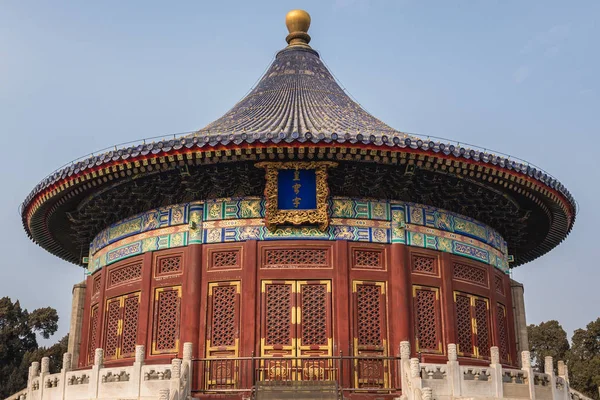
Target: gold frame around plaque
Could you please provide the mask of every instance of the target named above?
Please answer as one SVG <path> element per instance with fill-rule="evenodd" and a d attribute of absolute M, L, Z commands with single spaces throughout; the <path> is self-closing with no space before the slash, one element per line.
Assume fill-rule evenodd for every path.
<path fill-rule="evenodd" d="M 289 223 L 294 225 L 309 224 L 317 224 L 320 231 L 325 231 L 329 225 L 329 219 L 327 207 L 327 199 L 329 195 L 329 190 L 327 180 L 327 168 L 332 168 L 337 166 L 338 162 L 322 161 L 316 161 L 314 162 L 259 162 L 254 166 L 266 169 L 266 184 L 264 193 L 266 201 L 265 224 L 269 231 L 274 231 L 278 225 Z M 316 209 L 304 210 L 280 210 L 278 207 L 278 172 L 282 169 L 314 169 L 316 174 Z"/>

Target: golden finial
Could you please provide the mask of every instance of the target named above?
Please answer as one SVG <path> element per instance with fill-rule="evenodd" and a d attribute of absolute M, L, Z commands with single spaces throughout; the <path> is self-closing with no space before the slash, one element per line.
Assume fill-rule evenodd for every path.
<path fill-rule="evenodd" d="M 289 46 L 302 46 L 311 47 L 307 45 L 311 39 L 307 32 L 310 26 L 311 19 L 309 15 L 305 10 L 290 10 L 286 16 L 286 25 L 289 32 L 286 38 L 286 40 Z"/>

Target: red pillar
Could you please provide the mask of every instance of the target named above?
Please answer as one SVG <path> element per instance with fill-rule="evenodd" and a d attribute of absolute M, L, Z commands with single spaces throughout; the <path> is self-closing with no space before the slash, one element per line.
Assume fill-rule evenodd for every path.
<path fill-rule="evenodd" d="M 88 365 L 88 352 L 89 330 L 90 321 L 91 299 L 93 288 L 93 280 L 90 275 L 86 280 L 86 286 L 87 286 L 84 304 L 84 311 L 82 323 L 82 329 L 80 346 L 78 363 L 77 368 L 81 368 Z"/>
<path fill-rule="evenodd" d="M 411 289 L 410 269 L 407 260 L 406 247 L 400 243 L 390 244 L 389 282 L 390 292 L 390 335 L 392 356 L 399 355 L 400 341 L 410 341 L 414 335 L 411 332 L 411 298 L 412 294 Z"/>
<path fill-rule="evenodd" d="M 440 267 L 442 280 L 441 295 L 441 302 L 442 318 L 444 322 L 443 337 L 443 354 L 447 354 L 447 345 L 451 343 L 456 344 L 457 340 L 456 333 L 456 322 L 454 314 L 454 302 L 452 274 L 453 274 L 453 265 L 450 253 L 442 253 L 440 259 Z"/>
<path fill-rule="evenodd" d="M 141 298 L 138 327 L 137 340 L 137 344 L 145 344 L 145 348 L 146 358 L 151 352 L 150 344 L 151 346 L 152 327 L 148 325 L 152 324 L 151 312 L 152 314 L 153 294 L 151 290 L 153 261 L 153 252 L 148 252 L 143 254 L 142 265 Z"/>
<path fill-rule="evenodd" d="M 351 317 L 350 315 L 353 311 L 353 300 L 349 278 L 350 273 L 348 241 L 336 241 L 334 245 L 334 267 L 337 273 L 334 276 L 332 295 L 335 307 L 334 312 L 335 317 L 334 322 L 336 326 L 335 332 L 333 351 L 333 356 L 339 356 L 340 352 L 345 356 L 349 356 L 353 355 L 351 346 L 352 340 Z M 350 369 L 352 364 L 342 360 L 343 365 L 339 366 L 342 368 L 341 383 L 343 387 L 349 387 L 352 377 Z"/>
<path fill-rule="evenodd" d="M 104 335 L 103 331 L 104 329 L 105 294 L 106 281 L 107 275 L 107 267 L 105 266 L 99 273 L 101 274 L 100 283 L 100 289 L 97 302 L 98 306 L 98 321 L 96 331 L 96 342 L 91 344 L 92 345 L 88 347 L 91 353 L 88 357 L 93 361 L 95 356 L 95 349 L 103 347 L 102 339 Z M 89 314 L 91 312 L 91 308 L 88 311 Z"/>
<path fill-rule="evenodd" d="M 499 344 L 498 326 L 497 299 L 498 296 L 496 292 L 495 281 L 496 274 L 495 271 L 495 267 L 490 265 L 486 266 L 488 272 L 489 280 L 488 278 L 489 286 L 489 303 L 490 311 L 489 315 L 490 319 L 490 327 L 491 331 L 490 346 L 498 346 Z"/>
<path fill-rule="evenodd" d="M 242 295 L 241 303 L 240 336 L 240 350 L 238 355 L 241 357 L 250 357 L 254 351 L 255 357 L 259 351 L 256 338 L 260 338 L 259 321 L 260 312 L 258 311 L 257 298 L 260 294 L 260 284 L 257 284 L 257 272 L 258 268 L 257 261 L 257 240 L 249 240 L 244 243 L 243 251 L 241 289 Z"/>
<path fill-rule="evenodd" d="M 180 350 L 180 356 L 182 356 L 183 348 L 183 343 L 189 342 L 193 342 L 193 357 L 197 357 L 198 347 L 197 339 L 199 331 L 200 317 L 199 311 L 201 300 L 201 277 L 202 245 L 198 244 L 187 246 L 182 286 L 182 302 Z"/>

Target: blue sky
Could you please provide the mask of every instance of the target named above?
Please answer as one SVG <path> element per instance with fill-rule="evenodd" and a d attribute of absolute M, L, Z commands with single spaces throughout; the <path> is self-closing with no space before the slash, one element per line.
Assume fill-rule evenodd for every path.
<path fill-rule="evenodd" d="M 61 319 L 57 338 L 67 333 L 72 285 L 83 278 L 83 270 L 57 259 L 29 241 L 22 229 L 17 207 L 35 185 L 56 168 L 77 157 L 125 141 L 199 129 L 228 111 L 254 84 L 286 42 L 285 12 L 302 7 L 312 14 L 311 43 L 348 92 L 370 112 L 398 130 L 437 136 L 496 150 L 529 160 L 561 179 L 578 201 L 580 210 L 574 230 L 565 242 L 542 258 L 514 270 L 513 277 L 524 283 L 528 323 L 558 319 L 569 333 L 600 316 L 598 245 L 600 174 L 597 158 L 600 94 L 598 39 L 600 35 L 600 1 L 409 1 L 373 0 L 212 2 L 194 1 L 165 2 L 141 1 L 66 2 L 58 1 L 4 2 L 0 6 L 0 133 L 4 144 L 3 167 L 0 172 L 4 190 L 0 200 L 0 245 L 2 249 L 0 295 L 18 299 L 29 309 L 49 305 L 58 309 Z"/>

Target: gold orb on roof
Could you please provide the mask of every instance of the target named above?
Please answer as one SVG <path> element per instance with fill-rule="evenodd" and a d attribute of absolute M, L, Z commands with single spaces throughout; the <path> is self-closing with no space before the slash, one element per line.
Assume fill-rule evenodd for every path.
<path fill-rule="evenodd" d="M 307 32 L 310 26 L 311 20 L 310 15 L 306 11 L 297 9 L 288 12 L 286 16 L 286 25 L 289 32 L 288 36 L 286 38 L 287 43 L 291 46 L 307 46 L 311 39 Z"/>

